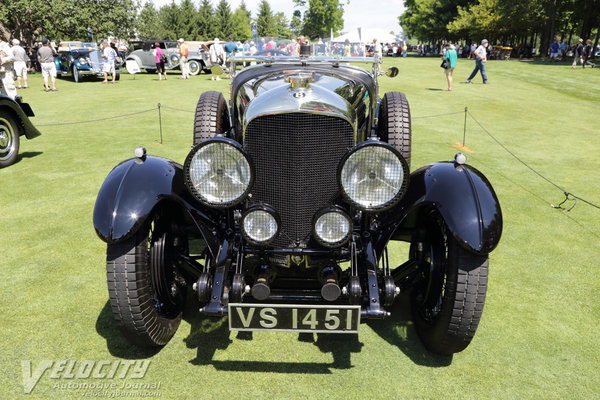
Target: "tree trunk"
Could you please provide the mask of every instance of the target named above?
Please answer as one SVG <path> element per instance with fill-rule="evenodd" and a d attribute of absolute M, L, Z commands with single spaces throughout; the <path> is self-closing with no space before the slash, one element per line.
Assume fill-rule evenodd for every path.
<path fill-rule="evenodd" d="M 6 42 L 9 42 L 11 38 L 11 37 L 10 33 L 2 23 L 1 21 L 0 23 L 0 32 L 5 39 Z"/>
<path fill-rule="evenodd" d="M 541 34 L 540 45 L 540 50 L 539 48 L 540 55 L 545 56 L 548 52 L 550 45 L 554 40 L 554 34 L 556 18 L 557 4 L 557 0 L 551 0 L 548 4 L 546 12 L 548 19 L 545 23 Z"/>

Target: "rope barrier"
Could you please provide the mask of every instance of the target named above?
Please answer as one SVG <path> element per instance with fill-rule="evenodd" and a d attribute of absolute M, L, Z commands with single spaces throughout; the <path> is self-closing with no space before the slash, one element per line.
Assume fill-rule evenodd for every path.
<path fill-rule="evenodd" d="M 509 149 L 485 128 L 471 113 L 467 111 L 468 114 L 475 123 L 491 138 L 501 147 L 514 158 L 541 178 L 558 189 L 562 191 L 566 198 L 557 206 L 550 204 L 553 208 L 570 211 L 574 208 L 577 203 L 577 199 L 595 208 L 600 209 L 600 206 L 599 206 L 569 192 L 546 177 L 529 165 Z M 574 204 L 569 208 L 565 208 L 561 206 L 568 201 L 574 201 Z"/>
<path fill-rule="evenodd" d="M 67 122 L 57 123 L 43 124 L 35 125 L 41 127 L 54 126 L 71 125 L 89 123 L 99 122 L 132 116 L 157 110 L 157 107 L 154 108 L 137 112 L 125 114 L 109 117 L 91 120 L 79 121 Z"/>
<path fill-rule="evenodd" d="M 565 199 L 557 205 L 550 204 L 553 208 L 570 211 L 576 206 L 578 201 L 583 202 L 595 208 L 600 209 L 600 206 L 569 192 L 530 166 L 501 142 L 484 127 L 473 115 L 466 107 L 464 111 L 437 114 L 411 117 L 414 119 L 420 119 L 433 118 L 461 114 L 465 114 L 465 131 L 463 137 L 463 146 L 465 141 L 466 129 L 466 114 L 481 128 L 481 130 L 485 133 L 510 155 L 539 177 L 563 192 Z M 158 110 L 159 112 L 159 123 L 161 131 L 161 144 L 162 142 L 162 119 L 160 115 L 161 108 L 176 111 L 190 113 L 195 113 L 195 111 L 181 109 L 169 106 L 163 105 L 159 103 L 157 107 L 145 110 L 109 117 L 91 120 L 44 124 L 37 125 L 41 127 L 71 125 L 99 122 L 121 118 L 129 117 Z M 571 206 L 567 208 L 562 206 L 568 201 L 573 202 Z"/>

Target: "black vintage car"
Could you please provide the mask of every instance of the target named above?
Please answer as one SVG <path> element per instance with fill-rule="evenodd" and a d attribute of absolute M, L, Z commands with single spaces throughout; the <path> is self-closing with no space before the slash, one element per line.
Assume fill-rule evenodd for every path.
<path fill-rule="evenodd" d="M 0 94 L 0 168 L 8 166 L 12 164 L 17 160 L 20 143 L 20 137 L 24 136 L 29 140 L 41 135 L 41 134 L 29 120 L 34 114 L 29 104 L 23 103 L 20 95 L 14 100 L 6 95 Z"/>
<path fill-rule="evenodd" d="M 99 237 L 107 243 L 107 281 L 112 312 L 124 335 L 137 345 L 158 346 L 166 344 L 179 326 L 186 297 L 191 290 L 201 303 L 200 312 L 210 316 L 228 316 L 229 329 L 343 333 L 356 333 L 364 320 L 387 318 L 397 296 L 404 291 L 410 296 L 414 325 L 425 346 L 434 353 L 449 354 L 461 351 L 470 343 L 480 320 L 486 294 L 489 253 L 497 246 L 503 229 L 500 204 L 487 178 L 458 154 L 455 160 L 430 164 L 410 172 L 411 152 L 411 126 L 409 105 L 403 92 L 390 92 L 378 97 L 377 59 L 315 57 L 303 49 L 300 57 L 232 57 L 231 64 L 259 63 L 237 72 L 232 64 L 231 98 L 228 103 L 220 92 L 202 92 L 197 105 L 193 134 L 193 147 L 183 164 L 146 154 L 145 148 L 136 148 L 134 158 L 122 162 L 109 173 L 98 195 L 94 212 L 94 226 Z M 390 266 L 387 245 L 396 241 L 408 242 L 405 263 Z M 371 65 L 370 72 L 349 62 Z M 391 68 L 387 75 L 395 76 L 399 70 Z"/>
<path fill-rule="evenodd" d="M 93 43 L 74 41 L 68 42 L 61 42 L 60 46 L 54 59 L 58 77 L 70 75 L 75 82 L 80 82 L 85 76 L 90 76 L 103 77 L 103 67 L 104 61 L 102 55 L 102 50 L 99 50 L 97 44 Z M 118 70 L 122 64 L 122 60 L 118 58 L 115 63 L 116 71 L 116 79 L 120 79 L 120 71 Z"/>

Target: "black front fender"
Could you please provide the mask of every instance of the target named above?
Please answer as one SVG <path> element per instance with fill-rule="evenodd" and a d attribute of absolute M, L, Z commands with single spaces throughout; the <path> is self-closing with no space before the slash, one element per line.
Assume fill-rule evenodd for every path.
<path fill-rule="evenodd" d="M 469 251 L 480 254 L 486 254 L 492 251 L 498 244 L 501 236 L 503 223 L 500 205 L 497 197 L 490 183 L 482 173 L 470 165 L 459 165 L 452 162 L 443 162 L 426 166 L 412 173 L 406 196 L 402 200 L 398 207 L 402 210 L 402 220 L 409 220 L 424 209 L 437 209 L 447 225 L 450 231 L 460 244 Z"/>
<path fill-rule="evenodd" d="M 168 200 L 180 205 L 187 212 L 206 241 L 210 250 L 216 254 L 218 243 L 212 232 L 216 225 L 206 211 L 192 204 L 194 202 L 184 184 L 183 169 L 181 165 L 173 161 L 159 157 L 147 156 L 145 160 L 135 159 L 126 160 L 114 168 L 109 174 L 102 185 L 95 203 L 93 220 L 95 229 L 99 237 L 107 243 L 115 243 L 129 238 L 145 223 L 157 204 L 163 201 Z"/>
<path fill-rule="evenodd" d="M 4 95 L 0 95 L 0 108 L 6 108 L 10 110 L 16 117 L 19 122 L 22 129 L 22 133 L 26 136 L 27 139 L 32 139 L 41 135 L 40 131 L 34 126 L 28 117 L 31 116 L 35 116 L 29 104 L 25 103 L 20 103 Z"/>

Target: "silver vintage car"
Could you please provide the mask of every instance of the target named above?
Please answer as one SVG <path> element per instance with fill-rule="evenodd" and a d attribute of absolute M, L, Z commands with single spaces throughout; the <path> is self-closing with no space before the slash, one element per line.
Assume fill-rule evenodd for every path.
<path fill-rule="evenodd" d="M 436 162 L 411 171 L 411 122 L 408 100 L 402 92 L 379 94 L 377 57 L 331 56 L 331 49 L 318 49 L 326 55 L 314 56 L 310 46 L 303 46 L 295 57 L 291 45 L 268 42 L 258 55 L 230 58 L 230 97 L 227 101 L 220 92 L 210 91 L 200 94 L 190 138 L 193 146 L 183 163 L 147 154 L 144 148 L 136 148 L 134 157 L 117 165 L 108 175 L 99 192 L 94 211 L 94 229 L 107 246 L 106 268 L 110 304 L 117 323 L 128 340 L 140 346 L 165 346 L 178 328 L 186 302 L 192 293 L 200 304 L 199 312 L 209 316 L 228 317 L 229 330 L 315 332 L 356 334 L 366 320 L 388 318 L 399 294 L 409 297 L 415 329 L 427 349 L 435 353 L 448 355 L 465 349 L 476 332 L 486 295 L 489 253 L 498 245 L 502 231 L 502 213 L 494 190 L 484 175 L 466 162 L 461 153 L 452 161 Z M 387 246 L 398 241 L 407 243 L 403 263 L 390 265 Z M 387 75 L 396 76 L 399 70 L 390 68 Z"/>

